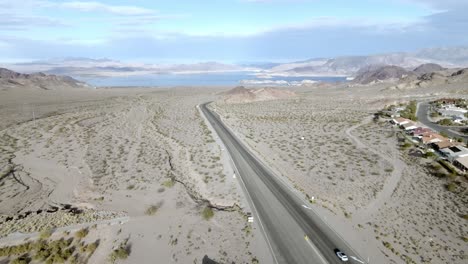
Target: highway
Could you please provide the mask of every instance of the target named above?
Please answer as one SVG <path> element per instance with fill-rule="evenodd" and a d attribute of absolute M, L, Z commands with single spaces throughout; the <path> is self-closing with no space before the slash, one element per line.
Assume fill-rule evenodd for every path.
<path fill-rule="evenodd" d="M 420 122 L 431 129 L 435 131 L 442 132 L 446 133 L 449 137 L 456 138 L 463 138 L 465 142 L 468 140 L 468 135 L 464 135 L 453 130 L 451 130 L 455 128 L 453 127 L 448 127 L 439 125 L 431 122 L 428 117 L 429 109 L 429 103 L 425 102 L 421 102 L 423 103 L 419 103 L 417 111 L 417 117 L 419 122 Z"/>
<path fill-rule="evenodd" d="M 306 263 L 310 264 L 319 263 L 342 263 L 335 254 L 334 249 L 338 248 L 350 257 L 348 263 L 365 263 L 361 257 L 333 230 L 314 212 L 313 208 L 290 187 L 288 186 L 250 152 L 240 140 L 222 123 L 218 115 L 207 108 L 206 103 L 199 106 L 202 112 L 215 130 L 227 149 L 235 166 L 236 174 L 240 179 L 249 202 L 253 208 L 253 214 L 265 236 L 276 263 Z"/>

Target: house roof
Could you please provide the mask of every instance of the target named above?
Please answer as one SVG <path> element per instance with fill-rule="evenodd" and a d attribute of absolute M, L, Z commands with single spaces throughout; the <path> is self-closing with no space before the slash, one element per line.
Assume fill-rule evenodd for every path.
<path fill-rule="evenodd" d="M 461 157 L 468 156 L 468 149 L 464 147 L 460 146 L 454 146 L 440 150 L 442 152 L 449 156 L 454 157 Z"/>
<path fill-rule="evenodd" d="M 439 134 L 438 134 L 434 132 L 427 132 L 422 134 L 422 139 L 421 139 L 423 143 L 428 143 L 436 141 L 448 141 L 448 139 Z"/>
<path fill-rule="evenodd" d="M 442 149 L 451 147 L 461 145 L 461 143 L 457 142 L 443 141 L 441 142 L 433 143 L 439 148 L 437 149 Z"/>
<path fill-rule="evenodd" d="M 426 132 L 431 132 L 433 131 L 429 128 L 421 127 L 419 127 L 415 129 L 413 133 L 415 134 L 413 135 L 418 135 L 422 134 Z"/>
<path fill-rule="evenodd" d="M 416 127 L 415 123 L 411 122 L 403 124 L 403 127 L 406 128 L 412 127 Z"/>
<path fill-rule="evenodd" d="M 466 168 L 468 168 L 468 156 L 464 156 L 466 157 L 461 157 L 457 159 L 455 160 Z"/>
<path fill-rule="evenodd" d="M 406 122 L 411 122 L 411 120 L 401 117 L 397 117 L 399 118 L 394 119 L 397 123 L 401 123 L 405 122 L 408 123 Z"/>

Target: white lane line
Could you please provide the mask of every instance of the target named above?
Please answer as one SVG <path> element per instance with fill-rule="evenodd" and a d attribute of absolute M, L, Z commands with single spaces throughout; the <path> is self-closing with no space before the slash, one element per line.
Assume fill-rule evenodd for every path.
<path fill-rule="evenodd" d="M 328 263 L 321 254 L 315 246 L 310 240 L 308 236 L 306 234 L 304 238 L 306 241 L 314 251 L 318 257 L 319 257 L 323 264 L 324 263 Z"/>
<path fill-rule="evenodd" d="M 311 210 L 313 209 L 305 205 L 303 205 L 301 206 L 307 209 Z"/>
<path fill-rule="evenodd" d="M 364 264 L 366 262 L 364 262 L 353 256 L 350 256 L 350 258 L 354 259 L 354 260 Z"/>

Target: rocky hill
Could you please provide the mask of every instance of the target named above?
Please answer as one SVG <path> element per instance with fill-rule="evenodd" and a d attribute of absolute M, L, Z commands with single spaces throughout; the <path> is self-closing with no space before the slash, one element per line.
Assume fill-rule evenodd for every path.
<path fill-rule="evenodd" d="M 391 81 L 398 81 L 403 78 L 407 78 L 409 76 L 415 75 L 415 72 L 408 71 L 401 67 L 397 66 L 383 66 L 379 67 L 369 67 L 359 70 L 357 77 L 353 81 L 354 83 L 361 84 L 369 84 L 386 81 L 386 82 Z"/>
<path fill-rule="evenodd" d="M 49 75 L 42 73 L 25 74 L 16 72 L 5 68 L 0 68 L 0 89 L 4 90 L 16 88 L 32 89 L 51 90 L 56 90 L 74 88 L 90 88 L 91 86 L 67 76 Z"/>
<path fill-rule="evenodd" d="M 389 88 L 390 89 L 394 89 L 403 90 L 419 88 L 430 87 L 442 87 L 446 85 L 453 84 L 463 84 L 468 84 L 468 68 L 464 68 L 462 69 L 445 69 L 438 71 L 427 73 L 421 75 L 416 78 L 405 78 L 400 80 L 396 85 Z M 464 89 L 466 90 L 466 86 Z"/>
<path fill-rule="evenodd" d="M 413 72 L 417 74 L 417 75 L 421 75 L 435 72 L 444 70 L 445 68 L 444 69 L 441 65 L 433 63 L 426 63 L 428 64 L 423 64 L 414 69 Z"/>
<path fill-rule="evenodd" d="M 223 101 L 229 104 L 242 103 L 246 103 L 260 101 L 275 100 L 280 99 L 284 99 L 296 96 L 296 93 L 287 90 L 283 90 L 271 88 L 252 89 L 248 89 L 242 86 L 240 86 L 223 93 Z"/>

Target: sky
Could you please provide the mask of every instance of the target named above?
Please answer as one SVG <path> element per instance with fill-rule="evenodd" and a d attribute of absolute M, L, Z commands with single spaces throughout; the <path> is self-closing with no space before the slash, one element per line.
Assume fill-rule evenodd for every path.
<path fill-rule="evenodd" d="M 170 1 L 150 0 L 135 0 L 131 1 L 117 0 L 77 1 L 29 0 L 0 0 L 0 62 L 26 61 L 68 57 L 107 58 L 125 61 L 153 63 L 214 61 L 227 62 L 281 62 L 320 57 L 332 57 L 348 55 L 360 55 L 401 51 L 413 51 L 421 48 L 468 45 L 468 0 L 248 0 L 174 0 Z"/>

